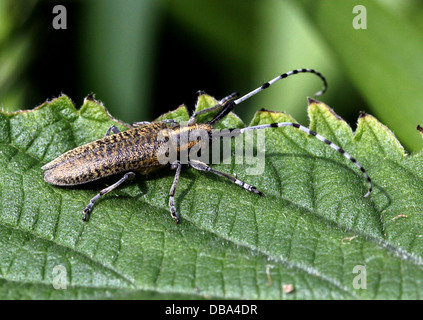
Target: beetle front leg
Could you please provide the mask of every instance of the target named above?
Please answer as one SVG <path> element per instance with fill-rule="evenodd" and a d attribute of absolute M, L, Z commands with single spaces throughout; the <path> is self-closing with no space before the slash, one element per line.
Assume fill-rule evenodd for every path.
<path fill-rule="evenodd" d="M 221 111 L 228 102 L 233 100 L 240 95 L 238 94 L 240 93 L 235 92 L 231 94 L 218 101 L 218 104 L 215 105 L 211 107 L 193 113 L 188 122 L 188 125 L 192 125 L 196 123 L 197 121 L 197 116 L 203 114 L 212 112 L 217 111 Z M 197 93 L 202 94 L 206 94 L 201 90 Z"/>
<path fill-rule="evenodd" d="M 182 167 L 179 161 L 176 162 L 171 165 L 171 169 L 175 169 L 176 167 L 176 172 L 173 183 L 170 190 L 169 195 L 169 203 L 170 211 L 172 218 L 174 218 L 176 223 L 180 223 L 180 219 L 176 212 L 174 201 L 174 197 L 176 190 L 177 184 L 178 184 L 181 171 L 181 167 Z"/>
<path fill-rule="evenodd" d="M 87 206 L 83 211 L 84 215 L 83 217 L 83 221 L 86 221 L 94 205 L 99 198 L 104 195 L 118 187 L 120 185 L 127 180 L 131 179 L 135 176 L 135 172 L 127 172 L 122 178 L 115 183 L 108 187 L 102 190 L 95 196 L 90 200 L 90 202 Z"/>

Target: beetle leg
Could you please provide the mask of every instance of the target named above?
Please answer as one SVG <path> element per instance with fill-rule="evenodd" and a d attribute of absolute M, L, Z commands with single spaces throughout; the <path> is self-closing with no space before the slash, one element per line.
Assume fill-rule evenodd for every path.
<path fill-rule="evenodd" d="M 178 184 L 182 166 L 178 160 L 177 162 L 173 163 L 171 167 L 171 169 L 175 169 L 176 167 L 176 172 L 173 183 L 170 190 L 169 195 L 169 203 L 170 211 L 172 218 L 174 218 L 176 223 L 179 223 L 180 220 L 178 215 L 177 215 L 174 203 L 174 197 L 176 190 L 177 184 Z"/>
<path fill-rule="evenodd" d="M 121 132 L 120 131 L 117 127 L 113 125 L 114 126 L 109 127 L 107 131 L 106 132 L 105 136 L 106 138 L 109 134 L 110 136 L 111 131 L 114 134 Z"/>
<path fill-rule="evenodd" d="M 144 121 L 140 122 L 136 122 L 132 123 L 132 126 L 142 126 L 150 124 L 151 123 L 147 121 Z"/>
<path fill-rule="evenodd" d="M 151 124 L 152 123 L 147 121 L 144 121 L 140 122 L 136 122 L 132 123 L 132 126 L 135 127 L 139 126 L 143 126 Z M 176 120 L 172 119 L 165 119 L 167 120 L 162 120 L 158 122 L 163 122 L 173 124 L 178 124 L 178 122 Z"/>
<path fill-rule="evenodd" d="M 167 120 L 162 120 L 159 122 L 163 122 L 173 125 L 177 125 L 178 123 L 176 120 L 172 119 L 165 119 Z"/>
<path fill-rule="evenodd" d="M 193 113 L 188 122 L 188 125 L 192 125 L 196 123 L 197 117 L 199 115 L 212 112 L 215 111 L 220 111 L 225 107 L 226 103 L 234 99 L 239 96 L 239 93 L 235 92 L 220 100 L 217 104 L 213 106 L 194 113 Z M 200 94 L 204 94 L 204 92 L 200 91 L 199 92 Z"/>
<path fill-rule="evenodd" d="M 83 217 L 83 221 L 86 221 L 92 209 L 97 200 L 102 196 L 113 190 L 123 183 L 124 182 L 129 179 L 131 179 L 135 176 L 135 172 L 127 172 L 122 178 L 115 183 L 106 188 L 102 190 L 95 196 L 91 199 L 89 204 L 87 206 L 83 211 L 84 215 Z"/>
<path fill-rule="evenodd" d="M 244 182 L 240 180 L 235 177 L 223 172 L 221 172 L 210 167 L 204 163 L 196 160 L 190 160 L 189 163 L 194 169 L 201 171 L 210 172 L 230 180 L 230 181 L 247 190 L 248 191 L 261 195 L 263 194 L 255 188 L 255 187 Z"/>

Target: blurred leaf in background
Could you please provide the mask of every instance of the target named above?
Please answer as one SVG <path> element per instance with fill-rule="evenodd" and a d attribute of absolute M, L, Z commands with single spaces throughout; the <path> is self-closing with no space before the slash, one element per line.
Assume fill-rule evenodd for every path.
<path fill-rule="evenodd" d="M 85 94 L 93 92 L 114 112 L 130 123 L 151 117 L 151 97 L 150 92 L 153 84 L 152 75 L 156 52 L 156 44 L 159 34 L 158 25 L 160 21 L 157 5 L 152 1 L 127 0 L 123 1 L 109 0 L 92 0 L 83 2 L 83 8 L 81 18 L 83 25 L 79 25 L 79 30 L 81 47 L 88 50 L 79 50 L 78 55 L 82 85 L 86 88 Z"/>
<path fill-rule="evenodd" d="M 23 44 L 11 55 L 5 48 L 12 48 L 20 38 L 16 32 L 4 38 L 5 30 L 11 30 L 13 14 L 0 19 L 1 46 L 0 67 L 9 72 L 1 72 L 0 103 L 6 110 L 14 110 L 13 95 L 23 97 L 20 106 L 37 105 L 65 92 L 79 104 L 87 94 L 94 92 L 113 114 L 125 122 L 151 120 L 183 103 L 193 105 L 196 99 L 196 92 L 201 89 L 218 98 L 235 91 L 245 93 L 283 72 L 296 68 L 309 67 L 320 71 L 328 78 L 329 90 L 322 99 L 352 125 L 361 110 L 375 115 L 390 127 L 409 151 L 420 150 L 422 145 L 415 125 L 423 123 L 422 95 L 423 75 L 422 2 L 417 0 L 387 1 L 367 0 L 361 1 L 345 0 L 238 1 L 216 0 L 207 2 L 194 0 L 128 1 L 107 0 L 75 1 L 13 1 L 13 6 L 32 14 L 39 32 L 24 33 L 34 46 L 29 52 Z M 313 77 L 302 75 L 290 79 L 242 104 L 236 111 L 248 123 L 255 111 L 261 108 L 288 112 L 302 123 L 306 123 L 306 97 L 319 90 L 320 83 Z M 52 8 L 57 4 L 66 5 L 68 17 L 68 30 L 56 30 L 50 25 L 53 18 Z M 358 3 L 367 9 L 367 29 L 357 31 L 352 24 L 355 15 L 352 10 Z M 28 31 L 33 30 L 33 25 L 23 23 L 25 15 L 19 14 L 19 24 Z M 12 1 L 0 0 L 2 13 L 11 5 Z M 28 81 L 12 81 L 19 75 L 27 77 Z M 26 57 L 19 64 L 13 56 Z M 37 3 L 34 10 L 29 4 Z M 28 82 L 33 90 L 27 91 Z"/>
<path fill-rule="evenodd" d="M 415 129 L 417 124 L 423 120 L 423 110 L 422 106 L 423 96 L 423 63 L 422 59 L 423 49 L 423 38 L 422 33 L 418 26 L 411 23 L 407 16 L 395 13 L 393 9 L 398 8 L 387 5 L 380 1 L 333 1 L 321 0 L 312 5 L 307 1 L 310 16 L 316 27 L 327 42 L 340 64 L 341 69 L 363 97 L 370 107 L 370 111 L 376 115 L 390 127 L 394 129 L 396 134 L 406 145 L 411 150 L 421 149 L 421 143 L 420 138 Z M 367 29 L 353 29 L 352 24 L 352 8 L 357 5 L 364 5 L 367 13 Z M 404 6 L 412 6 L 421 11 L 422 2 L 404 1 Z"/>
<path fill-rule="evenodd" d="M 37 0 L 27 0 L 24 4 L 20 1 L 6 0 L 0 0 L 0 108 L 4 108 L 7 110 L 16 110 L 24 104 L 25 95 L 25 91 L 30 85 L 27 80 L 25 72 L 29 64 L 32 60 L 32 54 L 31 50 L 34 39 L 34 24 L 30 17 Z"/>

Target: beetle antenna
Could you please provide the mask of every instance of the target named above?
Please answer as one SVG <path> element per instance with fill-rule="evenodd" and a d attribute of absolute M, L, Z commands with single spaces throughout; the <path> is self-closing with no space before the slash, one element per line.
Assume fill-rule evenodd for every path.
<path fill-rule="evenodd" d="M 276 123 L 260 125 L 239 129 L 239 132 L 242 133 L 249 131 L 262 129 L 273 128 L 277 128 L 289 126 L 296 128 L 302 131 L 315 137 L 340 153 L 346 158 L 352 162 L 355 166 L 359 168 L 362 173 L 367 181 L 369 185 L 368 191 L 364 197 L 368 197 L 371 193 L 373 188 L 373 184 L 371 179 L 367 172 L 361 164 L 354 158 L 343 149 L 327 139 L 306 127 L 303 126 L 297 123 L 287 122 L 281 123 Z"/>
<path fill-rule="evenodd" d="M 323 94 L 327 89 L 327 82 L 325 78 L 321 73 L 316 71 L 313 69 L 302 68 L 287 72 L 265 83 L 256 89 L 235 100 L 228 102 L 217 116 L 207 123 L 213 125 L 221 120 L 237 105 L 248 99 L 263 90 L 267 88 L 271 85 L 280 80 L 299 73 L 311 73 L 317 75 L 322 80 L 323 84 L 323 89 L 315 93 L 314 96 L 319 96 Z"/>

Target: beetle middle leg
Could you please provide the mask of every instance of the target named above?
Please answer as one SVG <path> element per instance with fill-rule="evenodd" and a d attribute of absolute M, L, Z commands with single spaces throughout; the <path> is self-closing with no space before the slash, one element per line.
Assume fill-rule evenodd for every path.
<path fill-rule="evenodd" d="M 195 169 L 201 171 L 210 172 L 225 178 L 227 179 L 248 191 L 261 195 L 263 194 L 255 188 L 255 187 L 244 182 L 231 175 L 228 174 L 214 169 L 210 167 L 204 163 L 197 160 L 189 160 L 189 165 L 193 167 Z"/>
<path fill-rule="evenodd" d="M 86 221 L 94 205 L 99 198 L 104 195 L 118 187 L 120 185 L 127 180 L 131 179 L 135 176 L 135 172 L 127 172 L 122 178 L 115 183 L 106 188 L 102 190 L 95 196 L 90 200 L 90 202 L 87 206 L 83 211 L 84 215 L 83 217 L 83 221 Z"/>

